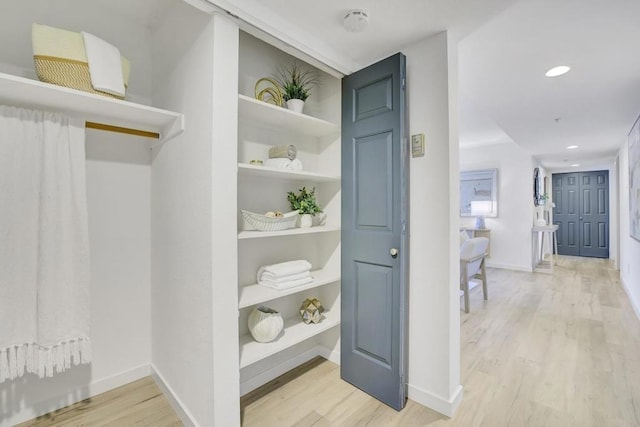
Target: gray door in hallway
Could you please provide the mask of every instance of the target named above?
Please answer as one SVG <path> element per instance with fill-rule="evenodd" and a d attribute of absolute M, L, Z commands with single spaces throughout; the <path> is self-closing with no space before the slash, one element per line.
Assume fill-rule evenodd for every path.
<path fill-rule="evenodd" d="M 404 408 L 406 398 L 406 308 L 408 259 L 407 223 L 408 203 L 408 162 L 405 117 L 405 56 L 398 54 L 344 78 L 342 82 L 342 163 L 341 352 L 341 378 L 397 410 Z"/>
<path fill-rule="evenodd" d="M 553 200 L 556 205 L 553 211 L 553 222 L 560 226 L 557 233 L 558 241 L 558 253 L 562 255 L 568 255 L 605 258 L 609 258 L 609 176 L 608 171 L 594 171 L 588 172 L 552 174 L 553 192 Z"/>

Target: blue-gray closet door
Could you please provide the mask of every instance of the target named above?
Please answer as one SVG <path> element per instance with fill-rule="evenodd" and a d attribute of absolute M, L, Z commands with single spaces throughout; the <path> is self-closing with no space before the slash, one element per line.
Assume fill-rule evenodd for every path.
<path fill-rule="evenodd" d="M 552 175 L 553 191 L 553 200 L 556 205 L 553 211 L 554 223 L 560 226 L 557 233 L 558 241 L 558 253 L 562 255 L 569 255 L 604 258 L 609 258 L 609 186 L 608 171 L 594 171 L 590 172 L 562 173 Z"/>
<path fill-rule="evenodd" d="M 405 133 L 405 56 L 397 54 L 344 78 L 342 82 L 342 225 L 341 374 L 342 378 L 397 410 L 403 409 L 406 399 L 406 293 L 408 258 L 407 229 L 408 195 L 408 162 Z"/>

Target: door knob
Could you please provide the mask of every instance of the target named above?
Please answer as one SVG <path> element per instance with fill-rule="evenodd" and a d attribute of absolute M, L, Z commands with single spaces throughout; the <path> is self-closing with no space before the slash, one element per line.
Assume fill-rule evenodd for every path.
<path fill-rule="evenodd" d="M 396 257 L 397 259 L 398 253 L 398 249 L 394 248 L 392 248 L 391 250 L 390 248 L 390 253 L 391 257 L 395 259 Z"/>

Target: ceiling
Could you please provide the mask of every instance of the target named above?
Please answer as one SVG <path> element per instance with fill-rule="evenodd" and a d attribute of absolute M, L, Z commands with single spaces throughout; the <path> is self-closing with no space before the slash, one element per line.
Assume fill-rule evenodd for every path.
<path fill-rule="evenodd" d="M 326 62 L 346 74 L 397 51 L 402 47 L 446 29 L 459 39 L 460 69 L 460 140 L 462 146 L 489 144 L 514 141 L 549 168 L 565 168 L 577 163 L 583 165 L 612 163 L 640 109 L 640 3 L 636 0 L 401 0 L 392 2 L 383 0 L 327 0 L 320 2 L 280 0 L 207 0 L 247 20 L 247 13 L 255 18 L 252 24 L 265 24 L 280 33 L 280 38 L 293 45 L 298 41 L 322 54 Z M 370 24 L 363 33 L 348 33 L 342 27 L 342 19 L 348 10 L 362 8 L 369 14 Z M 544 76 L 545 70 L 561 63 L 573 68 L 564 76 L 549 78 Z M 566 151 L 567 145 L 580 145 L 576 150 Z"/>
<path fill-rule="evenodd" d="M 612 163 L 640 110 L 640 25 L 637 18 L 640 14 L 640 2 L 632 0 L 520 0 L 462 41 L 460 45 L 460 89 L 464 97 L 481 108 L 491 120 L 513 140 L 549 168 L 565 168 L 573 164 L 587 165 Z M 546 70 L 560 64 L 571 66 L 571 71 L 565 75 L 553 78 L 543 76 Z M 463 143 L 471 143 L 478 134 L 465 133 Z M 567 150 L 568 145 L 578 145 L 579 149 Z"/>

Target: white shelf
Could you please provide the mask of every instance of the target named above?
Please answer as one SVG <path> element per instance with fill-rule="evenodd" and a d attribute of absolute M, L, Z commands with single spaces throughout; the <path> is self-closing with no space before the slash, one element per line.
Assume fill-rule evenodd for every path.
<path fill-rule="evenodd" d="M 240 369 L 288 348 L 328 330 L 340 324 L 339 310 L 325 311 L 323 320 L 317 324 L 305 324 L 300 317 L 296 317 L 285 320 L 284 331 L 275 341 L 268 343 L 260 343 L 255 341 L 252 336 L 248 333 L 240 337 Z"/>
<path fill-rule="evenodd" d="M 333 135 L 337 135 L 340 131 L 339 126 L 333 123 L 310 116 L 294 112 L 287 109 L 270 104 L 239 94 L 239 104 L 238 102 L 239 116 L 242 119 L 247 119 L 255 123 L 259 123 L 280 129 L 289 130 L 298 133 L 317 137 Z"/>
<path fill-rule="evenodd" d="M 277 237 L 297 235 L 340 231 L 340 226 L 314 226 L 316 227 L 304 228 L 294 228 L 281 231 L 240 231 L 238 234 L 238 240 L 248 239 L 261 238 Z"/>
<path fill-rule="evenodd" d="M 336 282 L 340 280 L 340 273 L 326 270 L 316 270 L 311 272 L 314 279 L 313 283 L 288 289 L 278 290 L 265 286 L 254 284 L 240 287 L 239 292 L 239 309 L 244 308 L 290 295 Z"/>
<path fill-rule="evenodd" d="M 184 129 L 184 118 L 182 114 L 152 107 L 107 97 L 12 75 L 0 73 L 0 103 L 20 107 L 60 112 L 81 117 L 85 120 L 116 126 L 132 128 L 159 133 L 161 140 L 167 140 L 181 133 Z"/>
<path fill-rule="evenodd" d="M 238 163 L 238 173 L 242 175 L 285 179 L 289 180 L 321 182 L 339 182 L 341 178 L 338 176 L 334 176 L 304 171 L 291 171 L 263 166 L 252 165 L 244 163 Z"/>

